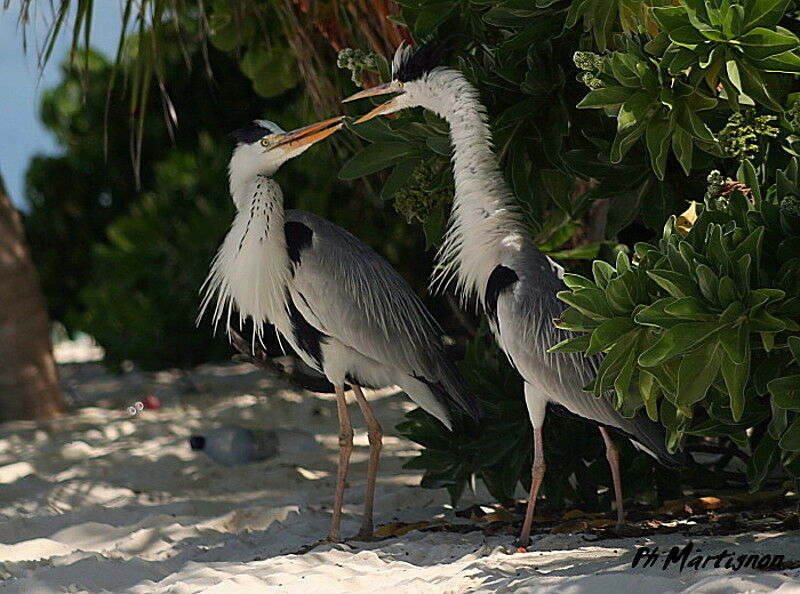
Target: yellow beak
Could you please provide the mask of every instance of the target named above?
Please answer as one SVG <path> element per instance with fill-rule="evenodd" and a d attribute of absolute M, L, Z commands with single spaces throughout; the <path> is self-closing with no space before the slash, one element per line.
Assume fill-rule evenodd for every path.
<path fill-rule="evenodd" d="M 403 93 L 402 84 L 392 80 L 391 82 L 360 91 L 344 99 L 343 102 L 348 102 L 364 98 L 394 93 Z M 397 97 L 395 97 L 380 105 L 358 119 L 354 123 L 358 124 L 364 122 L 377 116 L 395 111 Z"/>
<path fill-rule="evenodd" d="M 337 117 L 328 119 L 300 128 L 285 133 L 280 141 L 272 146 L 270 150 L 278 147 L 297 148 L 303 147 L 307 145 L 311 145 L 324 139 L 338 131 L 343 125 L 342 121 L 344 116 Z"/>

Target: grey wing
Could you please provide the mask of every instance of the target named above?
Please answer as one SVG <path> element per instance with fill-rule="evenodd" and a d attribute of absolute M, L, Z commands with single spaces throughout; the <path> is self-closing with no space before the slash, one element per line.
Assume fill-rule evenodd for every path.
<path fill-rule="evenodd" d="M 362 242 L 341 228 L 315 215 L 302 211 L 291 210 L 286 213 L 287 242 L 293 271 L 292 287 L 300 293 L 313 314 L 308 321 L 321 332 L 336 339 L 370 358 L 397 368 L 410 375 L 439 386 L 452 401 L 474 417 L 478 414 L 478 405 L 444 351 L 442 344 L 442 331 L 407 283 L 386 261 Z"/>
<path fill-rule="evenodd" d="M 509 263 L 509 268 L 516 272 L 517 280 L 497 296 L 496 313 L 499 341 L 526 381 L 543 392 L 550 401 L 571 413 L 599 424 L 614 428 L 625 434 L 667 465 L 677 464 L 680 458 L 666 452 L 663 427 L 652 421 L 641 411 L 633 418 L 625 418 L 614 406 L 611 392 L 598 397 L 583 388 L 592 382 L 602 361 L 602 355 L 586 357 L 581 353 L 547 353 L 548 349 L 559 342 L 577 334 L 557 328 L 552 321 L 560 316 L 566 305 L 555 296 L 560 291 L 566 289 L 558 267 L 537 249 L 531 246 L 528 250 L 523 250 L 515 260 Z"/>

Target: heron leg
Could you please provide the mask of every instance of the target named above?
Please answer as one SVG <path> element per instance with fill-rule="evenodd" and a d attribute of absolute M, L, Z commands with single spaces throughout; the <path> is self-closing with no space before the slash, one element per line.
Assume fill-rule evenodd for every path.
<path fill-rule="evenodd" d="M 332 542 L 340 542 L 341 538 L 340 531 L 340 526 L 345 484 L 351 454 L 353 447 L 353 430 L 347 408 L 347 404 L 343 385 L 335 385 L 337 405 L 337 410 L 340 429 L 339 440 L 339 455 L 336 488 L 333 511 L 328 539 Z"/>
<path fill-rule="evenodd" d="M 617 527 L 622 527 L 625 523 L 625 517 L 623 503 L 621 481 L 618 450 L 608 433 L 605 427 L 600 426 L 599 429 L 605 443 L 606 449 L 606 455 L 611 471 L 615 496 L 617 515 Z"/>
<path fill-rule="evenodd" d="M 382 445 L 383 431 L 362 391 L 360 386 L 354 384 L 352 387 L 358 404 L 365 419 L 368 427 L 369 455 L 365 501 L 361 528 L 357 537 L 363 539 L 373 538 L 373 511 L 377 469 Z"/>
<path fill-rule="evenodd" d="M 518 542 L 519 547 L 528 545 L 537 496 L 544 477 L 546 468 L 544 456 L 543 438 L 542 427 L 534 427 L 533 431 L 534 437 L 534 453 L 531 483 L 526 513 L 521 533 Z"/>

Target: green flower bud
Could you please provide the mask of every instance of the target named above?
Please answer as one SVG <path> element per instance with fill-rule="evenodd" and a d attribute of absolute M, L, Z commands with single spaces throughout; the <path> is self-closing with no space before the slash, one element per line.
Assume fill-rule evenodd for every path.
<path fill-rule="evenodd" d="M 798 217 L 800 217 L 800 198 L 792 195 L 786 195 L 781 201 L 779 205 L 780 210 L 784 213 Z"/>
<path fill-rule="evenodd" d="M 584 51 L 576 51 L 573 56 L 573 60 L 577 68 L 587 71 L 591 71 L 593 72 L 599 70 L 602 64 L 602 57 L 594 52 Z"/>
<path fill-rule="evenodd" d="M 719 134 L 719 142 L 724 155 L 742 161 L 751 157 L 758 152 L 760 137 L 776 137 L 780 129 L 770 125 L 770 122 L 775 121 L 778 117 L 768 115 L 756 116 L 754 109 L 748 109 L 733 114 Z"/>
<path fill-rule="evenodd" d="M 408 222 L 418 221 L 423 222 L 427 219 L 434 207 L 440 203 L 452 200 L 453 191 L 452 187 L 435 190 L 431 188 L 433 173 L 430 167 L 420 165 L 412 173 L 406 185 L 394 194 L 394 206 L 396 211 L 405 217 Z"/>

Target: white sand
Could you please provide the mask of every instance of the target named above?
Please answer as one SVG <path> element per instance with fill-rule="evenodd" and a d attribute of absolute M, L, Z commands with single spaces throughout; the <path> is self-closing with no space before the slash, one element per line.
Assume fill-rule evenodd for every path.
<path fill-rule="evenodd" d="M 415 532 L 380 542 L 321 545 L 302 555 L 295 552 L 326 535 L 335 474 L 337 431 L 332 398 L 300 393 L 245 366 L 204 367 L 184 379 L 175 374 L 133 374 L 117 379 L 99 376 L 85 365 L 64 368 L 72 401 L 98 403 L 49 422 L 15 422 L 0 426 L 0 592 L 177 592 L 465 592 L 527 591 L 568 593 L 755 592 L 800 592 L 800 569 L 775 572 L 631 568 L 635 545 L 658 545 L 662 550 L 687 543 L 683 535 L 588 542 L 583 535 L 537 535 L 528 554 L 509 554 L 511 537 L 485 537 L 483 533 Z M 415 446 L 391 434 L 409 405 L 402 398 L 383 393 L 372 395 L 375 411 L 387 431 L 376 502 L 376 522 L 454 519 L 444 492 L 418 488 L 419 474 L 400 468 L 414 454 Z M 187 436 L 224 422 L 278 430 L 282 451 L 276 459 L 227 469 L 188 449 Z M 797 533 L 754 533 L 725 537 L 697 537 L 694 544 L 710 555 L 723 551 L 784 554 L 788 559 L 800 560 L 800 538 Z M 354 534 L 359 527 L 368 444 L 355 406 L 351 412 L 358 428 L 343 525 L 344 535 Z M 125 409 L 147 393 L 157 393 L 168 406 L 130 416 Z"/>

